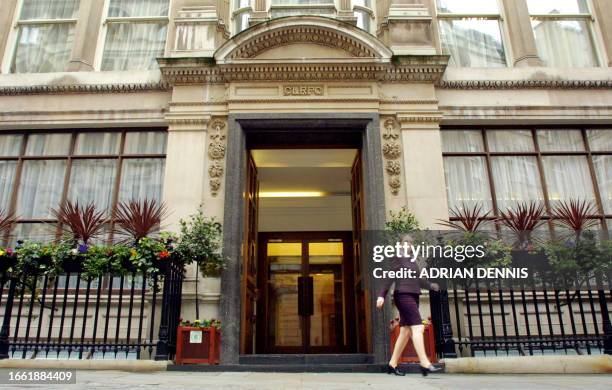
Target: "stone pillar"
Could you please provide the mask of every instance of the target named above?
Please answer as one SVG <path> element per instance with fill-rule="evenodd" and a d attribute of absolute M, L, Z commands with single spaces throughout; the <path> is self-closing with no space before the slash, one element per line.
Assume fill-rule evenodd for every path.
<path fill-rule="evenodd" d="M 382 22 L 378 34 L 380 38 L 385 44 L 389 46 L 395 55 L 436 55 L 435 44 L 433 38 L 432 18 L 427 6 L 423 5 L 422 0 L 392 0 L 387 15 Z"/>
<path fill-rule="evenodd" d="M 607 66 L 612 67 L 612 4 L 610 4 L 609 0 L 593 0 L 594 9 L 593 10 L 594 16 L 598 24 L 602 34 L 604 47 L 607 53 Z"/>
<path fill-rule="evenodd" d="M 223 211 L 222 196 L 220 206 L 214 202 L 206 201 L 211 190 L 211 177 L 218 174 L 209 169 L 215 162 L 209 157 L 214 146 L 210 136 L 224 130 L 215 124 L 222 123 L 222 127 L 226 126 L 224 121 L 213 119 L 196 108 L 197 103 L 193 101 L 194 109 L 183 100 L 179 110 L 173 107 L 166 117 L 169 123 L 165 173 L 164 180 L 164 200 L 170 211 L 163 224 L 164 229 L 177 232 L 179 228 L 179 221 L 188 217 L 201 208 L 206 216 L 215 218 L 220 221 Z M 198 304 L 199 318 L 218 318 L 218 306 L 220 286 L 219 278 L 203 278 L 196 270 L 196 264 L 188 265 L 184 281 L 181 314 L 184 319 L 196 319 L 196 304 Z M 172 101 L 181 100 L 186 97 L 197 100 L 204 90 L 204 86 L 175 87 Z M 215 187 L 217 192 L 220 187 Z"/>
<path fill-rule="evenodd" d="M 352 5 L 352 0 L 339 0 L 339 5 L 337 15 L 337 19 L 356 25 L 357 19 L 353 12 Z"/>
<path fill-rule="evenodd" d="M 94 63 L 98 39 L 100 22 L 103 16 L 104 2 L 93 0 L 81 0 L 77 16 L 78 19 L 75 28 L 75 41 L 71 53 L 71 57 L 67 69 L 69 71 L 94 71 Z"/>
<path fill-rule="evenodd" d="M 270 20 L 270 16 L 268 12 L 266 0 L 252 0 L 253 4 L 252 3 L 253 9 L 249 22 L 250 26 L 263 22 Z"/>
<path fill-rule="evenodd" d="M 0 2 L 0 58 L 4 64 L 8 64 L 12 59 L 6 57 L 12 57 L 12 53 L 9 53 L 6 49 L 8 46 L 8 42 L 11 30 L 13 26 L 13 21 L 15 17 L 16 8 L 17 4 L 17 0 L 4 0 Z M 4 59 L 2 54 L 4 53 Z"/>
<path fill-rule="evenodd" d="M 439 219 L 448 220 L 448 209 L 439 124 L 442 114 L 438 111 L 416 111 L 412 112 L 398 112 L 397 117 L 400 124 L 403 149 L 405 188 L 408 209 L 414 213 L 423 228 L 429 228 L 433 230 L 440 229 Z"/>
<path fill-rule="evenodd" d="M 503 0 L 503 4 L 505 15 L 505 22 L 508 27 L 510 43 L 512 50 L 514 60 L 513 64 L 515 67 L 536 66 L 543 66 L 543 62 L 538 55 L 527 4 L 525 0 Z"/>

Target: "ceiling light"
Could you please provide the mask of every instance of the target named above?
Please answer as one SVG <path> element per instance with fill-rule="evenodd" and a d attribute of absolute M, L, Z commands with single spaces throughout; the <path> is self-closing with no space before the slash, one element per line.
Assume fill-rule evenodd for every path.
<path fill-rule="evenodd" d="M 259 193 L 259 197 L 266 198 L 274 198 L 295 197 L 321 197 L 326 196 L 326 192 L 316 191 L 261 191 Z"/>

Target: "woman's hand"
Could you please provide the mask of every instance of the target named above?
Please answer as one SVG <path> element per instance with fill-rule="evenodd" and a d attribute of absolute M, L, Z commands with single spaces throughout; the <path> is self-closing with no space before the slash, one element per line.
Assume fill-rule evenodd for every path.
<path fill-rule="evenodd" d="M 440 289 L 439 285 L 436 283 L 431 283 L 430 285 L 430 289 L 434 291 L 438 292 Z"/>
<path fill-rule="evenodd" d="M 385 299 L 382 297 L 378 297 L 376 304 L 376 307 L 379 309 L 383 307 Z"/>

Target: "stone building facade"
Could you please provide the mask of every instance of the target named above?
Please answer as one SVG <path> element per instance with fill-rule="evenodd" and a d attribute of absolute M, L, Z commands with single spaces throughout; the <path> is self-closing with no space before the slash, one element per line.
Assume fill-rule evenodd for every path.
<path fill-rule="evenodd" d="M 283 1 L 279 0 L 160 0 L 144 2 L 69 0 L 46 3 L 26 0 L 5 0 L 0 3 L 0 139 L 0 162 L 3 172 L 0 208 L 15 210 L 22 218 L 17 228 L 21 237 L 45 237 L 38 225 L 51 217 L 42 209 L 70 196 L 86 195 L 108 207 L 133 194 L 156 196 L 172 209 L 164 227 L 176 230 L 179 221 L 201 207 L 206 214 L 224 222 L 224 250 L 231 261 L 222 278 L 200 279 L 197 293 L 204 317 L 220 317 L 224 323 L 223 362 L 237 362 L 239 353 L 254 348 L 245 339 L 245 323 L 254 320 L 245 313 L 245 264 L 249 216 L 245 214 L 247 156 L 252 142 L 285 133 L 283 141 L 295 148 L 313 148 L 312 131 L 325 149 L 325 133 L 358 132 L 363 174 L 361 229 L 381 229 L 390 212 L 406 206 L 424 227 L 435 228 L 462 201 L 481 201 L 493 208 L 532 198 L 548 202 L 576 195 L 595 201 L 603 229 L 612 227 L 612 12 L 606 0 L 572 0 L 548 2 L 525 0 L 486 0 L 477 8 L 452 0 Z M 383 320 L 364 302 L 367 328 L 361 328 L 364 350 L 384 359 L 386 345 L 375 329 Z M 196 295 L 196 271 L 190 267 L 183 291 L 183 315 L 190 318 Z M 27 167 L 31 155 L 45 162 L 46 146 L 51 150 L 49 161 L 64 161 L 72 166 Z M 75 176 L 80 168 L 82 177 L 100 178 L 85 184 Z M 112 163 L 99 165 L 95 156 L 101 154 Z M 79 151 L 80 136 L 92 151 Z M 56 185 L 44 182 L 44 176 L 57 179 Z M 560 161 L 570 150 L 573 160 Z"/>

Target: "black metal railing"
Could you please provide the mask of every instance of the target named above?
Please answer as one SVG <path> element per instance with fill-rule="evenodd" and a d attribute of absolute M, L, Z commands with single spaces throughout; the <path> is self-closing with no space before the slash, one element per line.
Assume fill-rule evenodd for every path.
<path fill-rule="evenodd" d="M 96 278 L 86 278 L 79 271 L 60 275 L 3 275 L 0 284 L 0 313 L 2 326 L 0 330 L 0 359 L 13 358 L 63 358 L 96 359 L 124 357 L 137 359 L 153 357 L 157 360 L 167 360 L 173 357 L 176 349 L 176 330 L 179 321 L 183 275 L 183 266 L 178 260 L 171 260 L 161 272 L 149 275 L 135 272 L 127 275 L 107 275 Z"/>
<path fill-rule="evenodd" d="M 430 292 L 430 301 L 438 354 L 442 357 L 555 354 L 612 354 L 612 326 L 610 321 L 609 306 L 612 302 L 612 290 L 608 279 L 604 287 L 600 282 L 597 288 L 559 289 L 534 288 L 494 288 L 481 282 L 467 286 L 461 283 L 447 283 L 440 292 Z"/>

